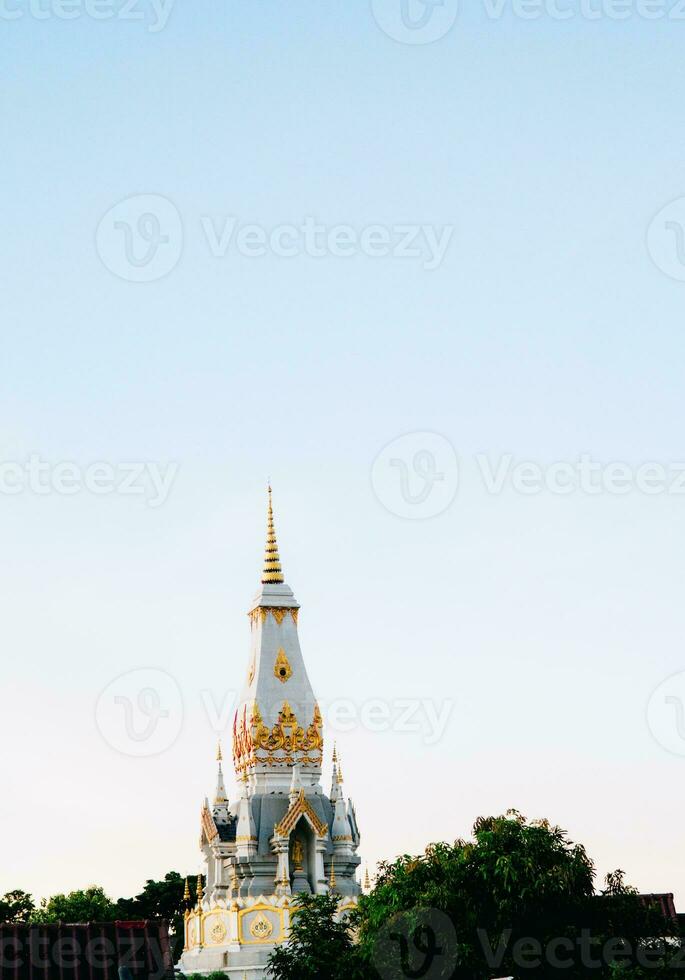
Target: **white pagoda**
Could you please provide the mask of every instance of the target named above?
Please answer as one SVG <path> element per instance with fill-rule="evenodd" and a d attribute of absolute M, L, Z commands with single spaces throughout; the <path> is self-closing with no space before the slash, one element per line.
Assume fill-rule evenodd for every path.
<path fill-rule="evenodd" d="M 322 791 L 323 720 L 304 666 L 297 630 L 299 606 L 291 589 L 284 582 L 274 528 L 271 494 L 269 487 L 267 539 L 261 587 L 250 608 L 251 646 L 243 693 L 233 723 L 233 762 L 240 789 L 237 801 L 227 800 L 220 749 L 217 786 L 213 805 L 206 798 L 201 813 L 201 848 L 204 856 L 206 883 L 195 908 L 185 913 L 185 948 L 178 967 L 187 975 L 221 970 L 235 980 L 262 980 L 273 947 L 287 939 L 293 904 L 300 893 L 325 894 L 332 890 L 340 896 L 340 915 L 354 906 L 361 890 L 357 880 L 359 834 L 354 807 L 344 796 L 342 773 L 334 751 L 331 795 Z"/>

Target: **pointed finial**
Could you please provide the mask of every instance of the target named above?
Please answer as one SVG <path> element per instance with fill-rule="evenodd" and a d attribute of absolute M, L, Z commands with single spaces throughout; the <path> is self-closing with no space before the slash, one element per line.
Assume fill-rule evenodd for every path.
<path fill-rule="evenodd" d="M 368 866 L 367 866 L 365 871 L 364 886 L 365 891 L 370 891 L 371 887 L 370 879 L 369 875 Z"/>
<path fill-rule="evenodd" d="M 295 802 L 300 794 L 300 791 L 303 789 L 301 780 L 300 765 L 297 763 L 293 766 L 291 782 L 289 793 L 289 798 L 291 803 Z"/>
<path fill-rule="evenodd" d="M 216 758 L 218 763 L 217 784 L 214 802 L 215 805 L 227 804 L 228 801 L 222 768 L 222 756 L 221 743 L 219 740 L 217 750 L 217 754 Z"/>
<path fill-rule="evenodd" d="M 185 882 L 184 894 L 183 896 L 184 902 L 191 902 L 191 895 L 189 883 L 189 879 L 190 878 L 186 877 Z"/>
<path fill-rule="evenodd" d="M 329 887 L 332 892 L 336 887 L 337 882 L 336 879 L 334 863 L 334 859 L 332 859 L 329 883 Z"/>
<path fill-rule="evenodd" d="M 223 761 L 222 749 L 221 742 L 220 738 L 217 743 L 217 748 L 216 761 L 220 763 Z"/>
<path fill-rule="evenodd" d="M 339 797 L 340 793 L 338 782 L 337 760 L 333 762 L 330 798 L 331 803 L 335 803 Z"/>
<path fill-rule="evenodd" d="M 202 876 L 200 873 L 197 878 L 197 902 L 198 906 L 202 906 L 203 896 L 203 889 Z"/>
<path fill-rule="evenodd" d="M 337 743 L 334 743 L 334 746 L 332 760 L 334 766 L 336 765 L 338 760 L 337 753 Z"/>
<path fill-rule="evenodd" d="M 268 505 L 267 538 L 265 550 L 264 564 L 261 582 L 264 584 L 279 584 L 284 582 L 280 561 L 274 526 L 272 504 L 272 490 L 270 484 L 268 487 Z"/>
<path fill-rule="evenodd" d="M 338 785 L 343 785 L 343 776 L 342 767 L 339 759 L 338 758 L 337 773 L 337 781 Z"/>

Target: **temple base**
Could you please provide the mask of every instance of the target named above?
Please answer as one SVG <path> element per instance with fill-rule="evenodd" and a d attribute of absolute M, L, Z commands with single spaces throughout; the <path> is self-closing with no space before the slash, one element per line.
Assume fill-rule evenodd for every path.
<path fill-rule="evenodd" d="M 186 951 L 182 955 L 177 967 L 186 977 L 194 974 L 207 975 L 216 971 L 222 972 L 231 980 L 265 980 L 269 956 L 275 947 L 271 945 L 253 949 L 241 947 L 233 948 L 202 948 Z"/>

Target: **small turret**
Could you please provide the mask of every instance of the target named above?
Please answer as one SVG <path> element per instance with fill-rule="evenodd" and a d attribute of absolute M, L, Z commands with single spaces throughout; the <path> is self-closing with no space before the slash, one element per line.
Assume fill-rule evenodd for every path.
<path fill-rule="evenodd" d="M 236 831 L 236 843 L 238 853 L 247 856 L 251 856 L 255 853 L 258 840 L 255 823 L 249 799 L 247 774 L 243 774 L 241 795 L 238 808 L 238 819 Z"/>
<path fill-rule="evenodd" d="M 330 796 L 330 800 L 333 805 L 336 802 L 340 793 L 339 789 L 338 774 L 338 765 L 337 747 L 334 746 L 332 762 L 333 762 L 332 777 Z"/>
<path fill-rule="evenodd" d="M 215 797 L 212 812 L 213 818 L 217 824 L 223 824 L 228 823 L 230 818 L 229 809 L 229 802 L 226 790 L 222 768 L 222 750 L 220 740 L 217 747 L 217 752 L 216 759 L 218 764 L 217 783 Z"/>
<path fill-rule="evenodd" d="M 335 811 L 332 829 L 332 839 L 336 850 L 349 848 L 353 841 L 352 832 L 347 813 L 347 808 L 342 787 L 343 781 L 342 771 L 339 760 L 338 763 L 337 773 L 334 769 L 334 781 L 336 785 L 335 799 L 331 795 L 331 802 L 334 802 Z"/>

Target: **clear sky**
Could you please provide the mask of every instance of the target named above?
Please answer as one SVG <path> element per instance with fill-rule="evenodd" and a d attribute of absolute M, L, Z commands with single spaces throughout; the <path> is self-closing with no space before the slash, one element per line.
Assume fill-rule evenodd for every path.
<path fill-rule="evenodd" d="M 300 601 L 302 650 L 324 711 L 346 698 L 356 720 L 335 731 L 369 863 L 468 834 L 476 816 L 512 808 L 559 823 L 595 857 L 600 874 L 620 866 L 643 891 L 673 891 L 685 912 L 683 677 L 658 685 L 685 669 L 682 549 L 685 515 L 684 492 L 647 493 L 635 473 L 644 462 L 671 469 L 683 461 L 684 282 L 678 280 L 679 206 L 664 214 L 647 248 L 648 228 L 661 209 L 685 195 L 684 19 L 648 19 L 634 2 L 623 21 L 606 8 L 594 19 L 572 0 L 529 20 L 509 1 L 499 14 L 481 0 L 431 10 L 393 0 L 351 3 L 180 0 L 160 14 L 150 3 L 59 7 L 56 0 L 4 0 L 0 15 L 2 156 L 0 262 L 3 373 L 0 393 L 3 683 L 0 892 L 22 886 L 38 896 L 100 882 L 113 897 L 135 893 L 147 877 L 198 870 L 199 806 L 215 781 L 216 709 L 241 686 L 247 666 L 249 601 L 257 587 L 265 528 L 265 484 L 270 477 L 285 575 Z M 629 492 L 523 492 L 519 476 L 490 489 L 479 454 L 545 469 L 554 462 L 630 465 Z M 153 756 L 137 738 L 123 742 L 101 695 L 116 677 L 141 668 L 162 672 L 160 745 Z M 124 493 L 122 469 L 134 462 L 174 475 L 168 493 Z M 424 722 L 448 702 L 446 730 L 432 740 Z M 92 487 L 66 494 L 62 462 Z M 117 687 L 122 712 L 136 695 L 136 673 Z M 401 720 L 409 698 L 422 732 Z M 101 462 L 99 492 L 87 467 Z"/>

